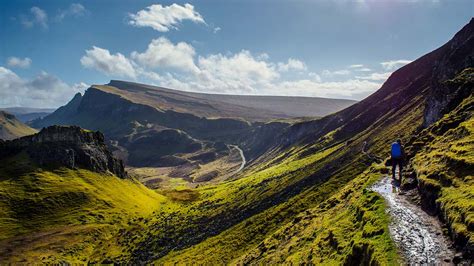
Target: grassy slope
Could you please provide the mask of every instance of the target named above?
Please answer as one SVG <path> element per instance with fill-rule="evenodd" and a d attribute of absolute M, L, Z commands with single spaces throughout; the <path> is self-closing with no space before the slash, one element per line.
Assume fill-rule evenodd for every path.
<path fill-rule="evenodd" d="M 232 262 L 232 264 L 253 263 L 279 263 L 286 262 L 299 263 L 306 262 L 321 263 L 335 263 L 347 260 L 348 256 L 362 256 L 360 250 L 370 250 L 371 254 L 366 257 L 382 264 L 393 263 L 397 261 L 396 249 L 390 239 L 387 228 L 389 220 L 385 213 L 383 200 L 374 193 L 365 189 L 380 176 L 376 170 L 372 172 L 367 171 L 348 183 L 338 192 L 334 194 L 334 187 L 340 187 L 343 181 L 334 179 L 304 192 L 284 203 L 273 207 L 242 222 L 228 229 L 217 236 L 209 238 L 191 248 L 176 252 L 171 252 L 157 262 L 167 264 L 201 262 L 207 264 Z M 333 242 L 328 246 L 329 237 Z"/>
<path fill-rule="evenodd" d="M 0 139 L 8 140 L 24 136 L 33 134 L 37 132 L 38 131 L 24 124 L 18 120 L 12 115 L 6 113 L 2 111 L 0 111 Z"/>
<path fill-rule="evenodd" d="M 422 147 L 413 160 L 414 167 L 417 171 L 420 184 L 423 190 L 430 192 L 448 224 L 458 244 L 465 245 L 466 241 L 470 247 L 474 247 L 474 116 L 474 99 L 472 95 L 467 98 L 453 111 L 445 116 L 432 126 L 422 132 L 419 141 L 414 143 Z"/>
<path fill-rule="evenodd" d="M 12 158 L 0 161 L 0 231 L 0 261 L 7 260 L 11 262 L 20 261 L 39 262 L 53 262 L 66 261 L 73 262 L 86 261 L 99 255 L 100 247 L 108 253 L 112 253 L 121 247 L 112 245 L 108 246 L 104 244 L 121 230 L 128 228 L 134 224 L 132 219 L 148 216 L 161 206 L 161 202 L 166 201 L 164 197 L 148 189 L 136 181 L 120 179 L 114 176 L 94 173 L 86 170 L 57 169 L 53 171 L 39 169 L 30 163 L 26 154 L 20 154 Z"/>

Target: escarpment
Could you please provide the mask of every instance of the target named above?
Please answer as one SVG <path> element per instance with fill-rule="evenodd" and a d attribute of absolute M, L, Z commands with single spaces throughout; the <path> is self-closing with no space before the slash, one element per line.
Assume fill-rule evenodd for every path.
<path fill-rule="evenodd" d="M 121 178 L 126 178 L 127 174 L 121 161 L 113 157 L 111 152 L 107 148 L 104 141 L 104 135 L 99 132 L 88 131 L 76 126 L 51 126 L 41 130 L 39 133 L 14 140 L 1 142 L 0 145 L 0 159 L 24 152 L 29 156 L 32 161 L 41 167 L 55 167 L 82 168 L 97 172 L 104 173 L 109 172 Z"/>

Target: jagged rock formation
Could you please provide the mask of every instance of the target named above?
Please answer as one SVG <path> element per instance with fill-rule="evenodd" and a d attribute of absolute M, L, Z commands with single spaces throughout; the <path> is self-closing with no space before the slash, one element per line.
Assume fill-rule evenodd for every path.
<path fill-rule="evenodd" d="M 115 159 L 105 145 L 103 133 L 98 132 L 88 131 L 76 126 L 53 126 L 42 129 L 39 133 L 14 140 L 2 142 L 0 144 L 0 159 L 5 157 L 14 155 L 25 151 L 31 159 L 41 167 L 53 167 L 64 166 L 70 168 L 84 168 L 92 171 L 105 173 L 110 172 L 121 178 L 127 177 L 122 161 Z"/>

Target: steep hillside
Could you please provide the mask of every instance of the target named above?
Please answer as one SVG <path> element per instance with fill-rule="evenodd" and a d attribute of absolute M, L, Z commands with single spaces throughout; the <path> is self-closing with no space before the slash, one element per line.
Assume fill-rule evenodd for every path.
<path fill-rule="evenodd" d="M 445 85 L 465 92 L 468 96 L 458 105 L 452 105 L 453 110 L 445 115 L 431 126 L 421 132 L 411 140 L 412 163 L 418 178 L 422 206 L 429 212 L 437 215 L 448 224 L 451 236 L 457 246 L 462 248 L 465 253 L 474 256 L 474 135 L 474 96 L 472 92 L 474 87 L 474 68 L 468 68 L 452 79 L 447 81 Z"/>
<path fill-rule="evenodd" d="M 8 140 L 24 136 L 33 134 L 37 132 L 36 130 L 24 124 L 15 118 L 15 116 L 4 111 L 0 111 L 0 139 Z"/>
<path fill-rule="evenodd" d="M 0 209 L 2 214 L 0 218 L 0 263 L 40 263 L 66 261 L 72 263 L 83 263 L 92 258 L 102 258 L 101 252 L 119 252 L 122 247 L 109 241 L 125 230 L 131 230 L 137 224 L 143 224 L 146 217 L 159 208 L 166 198 L 152 191 L 131 178 L 122 179 L 112 174 L 113 170 L 124 177 L 120 169 L 103 169 L 104 165 L 113 161 L 104 146 L 103 139 L 99 133 L 84 131 L 77 128 L 54 127 L 45 129 L 33 136 L 0 144 Z M 40 158 L 49 159 L 67 157 L 62 160 L 45 161 Z M 70 165 L 71 161 L 77 164 Z"/>

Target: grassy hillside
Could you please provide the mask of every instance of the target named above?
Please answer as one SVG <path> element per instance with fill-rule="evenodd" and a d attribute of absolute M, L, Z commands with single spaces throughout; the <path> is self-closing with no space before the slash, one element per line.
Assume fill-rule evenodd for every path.
<path fill-rule="evenodd" d="M 420 133 L 413 143 L 416 154 L 413 159 L 413 165 L 418 175 L 422 196 L 422 204 L 427 210 L 439 214 L 442 219 L 446 221 L 451 231 L 450 233 L 458 246 L 462 246 L 472 254 L 474 254 L 474 98 L 471 91 L 471 95 L 464 99 L 454 110 L 443 117 L 430 127 Z M 447 81 L 453 85 L 467 90 L 471 90 L 474 84 L 474 67 L 465 70 L 454 79 Z"/>
<path fill-rule="evenodd" d="M 0 139 L 8 140 L 24 136 L 33 134 L 38 131 L 24 124 L 18 120 L 12 115 L 3 111 L 0 111 Z"/>
<path fill-rule="evenodd" d="M 50 170 L 37 168 L 24 152 L 6 160 L 0 162 L 0 238 L 0 262 L 28 262 L 32 263 L 65 261 L 72 262 L 85 262 L 92 258 L 101 258 L 100 250 L 104 249 L 108 253 L 119 252 L 121 247 L 110 241 L 121 231 L 131 227 L 136 223 L 143 223 L 143 217 L 147 217 L 160 207 L 165 198 L 133 180 L 120 179 L 111 175 L 94 173 L 86 170 L 73 170 L 65 168 Z"/>

